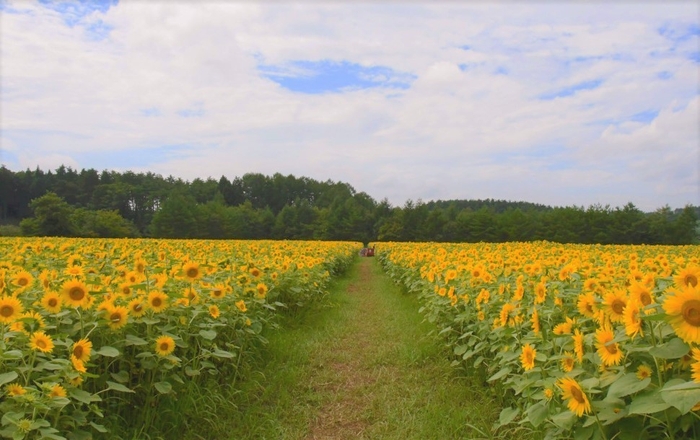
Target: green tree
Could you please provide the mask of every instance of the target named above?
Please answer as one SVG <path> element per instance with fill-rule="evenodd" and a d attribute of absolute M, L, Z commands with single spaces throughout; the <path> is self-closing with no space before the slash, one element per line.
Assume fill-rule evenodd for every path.
<path fill-rule="evenodd" d="M 20 226 L 24 235 L 39 236 L 71 236 L 75 235 L 75 228 L 71 218 L 74 209 L 63 199 L 53 192 L 49 192 L 44 195 L 31 201 L 29 205 L 35 216 L 25 219 L 20 222 Z"/>
<path fill-rule="evenodd" d="M 131 238 L 140 236 L 138 229 L 132 222 L 124 218 L 115 210 L 90 210 L 83 208 L 77 208 L 71 216 L 71 220 L 75 228 L 76 235 L 86 237 L 119 238 Z"/>

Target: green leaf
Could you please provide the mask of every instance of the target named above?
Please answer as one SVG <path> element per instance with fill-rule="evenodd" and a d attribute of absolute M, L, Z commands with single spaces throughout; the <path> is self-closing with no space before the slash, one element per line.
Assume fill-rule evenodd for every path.
<path fill-rule="evenodd" d="M 129 380 L 130 376 L 128 372 L 124 370 L 121 370 L 117 373 L 110 373 L 110 376 L 116 381 L 120 383 L 125 383 Z"/>
<path fill-rule="evenodd" d="M 607 397 L 611 398 L 628 396 L 644 389 L 651 383 L 651 378 L 646 378 L 640 381 L 634 373 L 629 373 L 612 383 L 608 391 Z"/>
<path fill-rule="evenodd" d="M 462 356 L 468 349 L 469 348 L 468 345 L 459 345 L 461 346 L 456 346 L 453 351 L 456 356 Z"/>
<path fill-rule="evenodd" d="M 499 426 L 503 426 L 508 424 L 512 422 L 519 413 L 519 408 L 504 408 L 501 412 L 499 416 Z"/>
<path fill-rule="evenodd" d="M 6 373 L 0 374 L 0 385 L 2 385 L 10 382 L 14 380 L 18 377 L 18 373 L 14 371 L 11 371 Z"/>
<path fill-rule="evenodd" d="M 511 372 L 511 368 L 509 367 L 505 367 L 490 377 L 487 381 L 487 382 L 491 382 L 499 379 L 505 376 Z"/>
<path fill-rule="evenodd" d="M 90 425 L 96 430 L 101 433 L 107 433 L 108 431 L 105 426 L 92 422 L 90 422 Z"/>
<path fill-rule="evenodd" d="M 200 330 L 198 334 L 204 338 L 204 339 L 211 340 L 215 339 L 217 335 L 217 332 L 213 330 Z"/>
<path fill-rule="evenodd" d="M 678 409 L 683 414 L 688 413 L 696 404 L 700 402 L 700 384 L 689 382 L 662 388 L 660 392 L 663 401 Z"/>
<path fill-rule="evenodd" d="M 39 433 L 41 434 L 41 438 L 43 439 L 62 440 L 66 440 L 66 438 L 57 434 L 55 434 L 59 432 L 57 429 L 53 428 L 42 428 L 44 429 L 39 429 Z"/>
<path fill-rule="evenodd" d="M 125 344 L 126 346 L 133 345 L 139 346 L 148 344 L 149 343 L 145 340 L 136 336 L 129 334 L 127 334 Z"/>
<path fill-rule="evenodd" d="M 134 393 L 136 391 L 134 391 L 127 387 L 121 384 L 114 382 L 110 381 L 106 381 L 106 382 L 108 386 L 107 390 L 108 389 L 120 392 Z"/>
<path fill-rule="evenodd" d="M 217 349 L 212 352 L 212 355 L 221 358 L 232 358 L 236 355 L 232 353 L 224 350 Z"/>
<path fill-rule="evenodd" d="M 110 346 L 104 346 L 97 350 L 93 353 L 103 356 L 108 357 L 115 357 L 119 356 L 120 353 L 118 349 Z"/>
<path fill-rule="evenodd" d="M 69 391 L 69 395 L 71 398 L 87 404 L 98 401 L 101 401 L 101 398 L 97 395 L 92 394 L 86 391 L 79 389 L 73 389 Z"/>
<path fill-rule="evenodd" d="M 527 415 L 528 419 L 532 425 L 536 428 L 546 419 L 549 414 L 549 410 L 544 402 L 539 402 L 527 408 Z"/>
<path fill-rule="evenodd" d="M 652 356 L 659 358 L 666 359 L 675 359 L 680 358 L 685 355 L 690 351 L 690 347 L 679 338 L 675 338 L 666 343 L 650 349 L 649 352 Z"/>
<path fill-rule="evenodd" d="M 658 389 L 653 392 L 638 396 L 634 398 L 629 408 L 629 414 L 653 414 L 668 409 L 671 405 L 664 401 Z"/>
<path fill-rule="evenodd" d="M 556 415 L 551 418 L 552 422 L 557 426 L 565 430 L 569 430 L 573 426 L 577 419 L 577 415 L 572 412 L 567 410 L 560 413 Z"/>
<path fill-rule="evenodd" d="M 154 383 L 154 386 L 158 392 L 162 394 L 166 394 L 172 391 L 172 386 L 169 382 L 165 381 L 160 381 L 162 382 L 158 382 Z"/>

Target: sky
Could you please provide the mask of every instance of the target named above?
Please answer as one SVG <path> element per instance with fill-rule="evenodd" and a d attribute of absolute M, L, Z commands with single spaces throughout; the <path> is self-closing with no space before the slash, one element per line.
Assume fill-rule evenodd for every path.
<path fill-rule="evenodd" d="M 645 211 L 700 203 L 700 3 L 693 1 L 651 2 L 466 2 L 376 1 L 372 2 L 198 1 L 0 1 L 0 163 L 13 171 L 32 169 L 54 170 L 60 166 L 155 173 L 189 180 L 276 173 L 345 182 L 379 200 L 401 206 L 408 200 L 497 199 L 538 203 L 554 206 L 622 206 L 630 202 Z"/>

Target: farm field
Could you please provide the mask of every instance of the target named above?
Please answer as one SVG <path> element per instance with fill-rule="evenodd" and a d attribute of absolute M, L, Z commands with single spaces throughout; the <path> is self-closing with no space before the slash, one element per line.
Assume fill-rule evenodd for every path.
<path fill-rule="evenodd" d="M 421 298 L 421 312 L 435 325 L 455 356 L 453 365 L 481 378 L 503 398 L 504 406 L 497 424 L 505 428 L 515 425 L 540 432 L 542 438 L 700 438 L 700 246 L 622 246 L 572 245 L 538 242 L 494 244 L 377 243 L 377 254 L 389 276 Z"/>
<path fill-rule="evenodd" d="M 324 296 L 332 277 L 344 271 L 362 244 L 349 242 L 157 240 L 1 238 L 0 251 L 0 436 L 11 438 L 89 438 L 93 436 L 140 438 L 151 431 L 152 424 L 158 422 L 160 432 L 176 434 L 186 421 L 179 411 L 197 406 L 208 390 L 235 386 L 239 370 L 265 341 L 263 332 L 276 325 L 277 312 L 298 309 Z"/>

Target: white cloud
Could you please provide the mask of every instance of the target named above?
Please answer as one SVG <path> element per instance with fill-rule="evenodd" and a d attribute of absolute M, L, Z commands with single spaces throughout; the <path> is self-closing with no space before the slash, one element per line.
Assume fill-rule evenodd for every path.
<path fill-rule="evenodd" d="M 2 161 L 16 167 L 95 166 L 100 151 L 159 151 L 165 146 L 180 146 L 179 155 L 154 159 L 154 153 L 133 158 L 130 168 L 187 178 L 243 175 L 247 172 L 282 173 L 345 181 L 379 199 L 386 196 L 396 205 L 411 199 L 490 197 L 561 205 L 622 204 L 632 201 L 649 211 L 666 203 L 676 206 L 697 201 L 698 107 L 697 62 L 689 59 L 699 37 L 677 41 L 660 34 L 662 26 L 684 28 L 697 21 L 698 6 L 691 3 L 598 5 L 410 3 L 292 5 L 240 2 L 165 3 L 128 1 L 84 17 L 84 22 L 103 23 L 112 29 L 104 39 L 92 38 L 85 26 L 67 26 L 61 14 L 30 2 L 11 3 L 12 8 L 31 10 L 31 14 L 2 13 L 2 150 Z M 284 65 L 297 60 L 328 60 L 391 68 L 395 73 L 416 75 L 408 90 L 378 88 L 321 95 L 297 94 L 262 76 L 257 65 Z M 595 79 L 600 86 L 551 99 L 541 97 Z M 651 123 L 627 122 L 633 114 L 660 111 Z"/>

